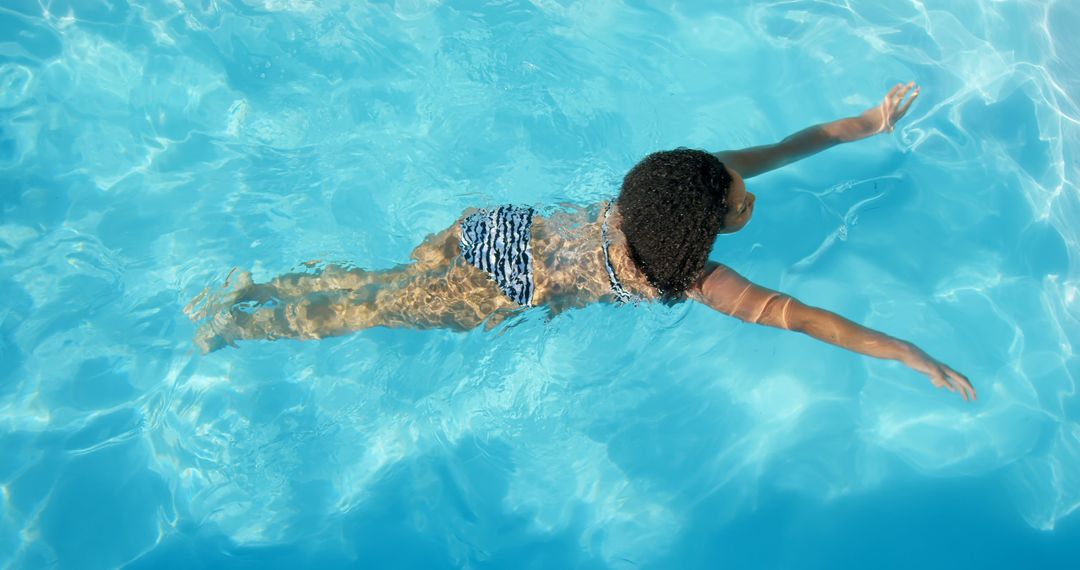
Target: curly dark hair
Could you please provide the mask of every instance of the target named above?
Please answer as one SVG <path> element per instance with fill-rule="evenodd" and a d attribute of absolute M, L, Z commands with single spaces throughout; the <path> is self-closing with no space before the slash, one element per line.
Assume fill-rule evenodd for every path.
<path fill-rule="evenodd" d="M 624 178 L 617 202 L 622 218 L 622 230 L 626 237 L 633 261 L 660 293 L 663 300 L 670 303 L 681 300 L 686 290 L 701 273 L 728 210 L 727 197 L 732 178 L 718 158 L 704 151 L 680 148 L 650 154 L 633 167 Z"/>

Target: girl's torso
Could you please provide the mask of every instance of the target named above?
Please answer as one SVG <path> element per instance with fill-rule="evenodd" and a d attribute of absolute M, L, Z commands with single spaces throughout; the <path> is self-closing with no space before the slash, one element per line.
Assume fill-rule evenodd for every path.
<path fill-rule="evenodd" d="M 612 271 L 623 288 L 636 297 L 645 300 L 655 298 L 656 293 L 630 257 L 624 236 L 620 230 L 620 218 L 617 208 L 608 201 L 587 206 L 566 206 L 547 216 L 534 215 L 530 246 L 532 254 L 535 289 L 533 304 L 546 306 L 552 314 L 598 302 L 613 302 L 617 300 L 606 263 L 610 262 Z M 608 242 L 606 259 L 603 246 L 605 234 Z"/>
<path fill-rule="evenodd" d="M 533 214 L 528 245 L 532 261 L 532 306 L 546 306 L 551 315 L 597 302 L 615 302 L 618 298 L 613 291 L 603 249 L 605 213 L 610 205 L 611 211 L 607 216 L 608 261 L 621 287 L 636 299 L 651 300 L 659 296 L 633 262 L 620 227 L 618 209 L 614 204 L 603 202 L 587 206 L 564 206 L 550 215 Z M 523 307 L 501 290 L 492 275 L 466 260 L 461 247 L 462 223 L 478 210 L 469 210 L 455 225 L 427 238 L 412 254 L 414 261 L 408 272 L 416 287 L 409 289 L 424 292 L 416 299 L 408 299 L 387 310 L 410 322 L 430 322 L 467 329 L 486 321 L 491 327 Z"/>

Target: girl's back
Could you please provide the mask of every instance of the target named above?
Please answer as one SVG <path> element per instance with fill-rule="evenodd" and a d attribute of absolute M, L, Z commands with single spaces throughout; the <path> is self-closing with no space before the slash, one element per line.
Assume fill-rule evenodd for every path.
<path fill-rule="evenodd" d="M 631 261 L 619 223 L 618 209 L 606 201 L 587 206 L 565 205 L 548 215 L 534 214 L 531 219 L 531 238 L 527 244 L 531 254 L 532 306 L 545 306 L 552 316 L 568 309 L 583 307 L 596 302 L 612 302 L 616 300 L 607 266 L 608 261 L 622 286 L 637 297 L 652 298 L 654 294 L 645 277 Z M 426 295 L 415 291 L 406 297 L 423 297 L 424 301 L 407 304 L 388 303 L 391 298 L 400 298 L 402 291 L 383 290 L 380 305 L 415 326 L 433 325 L 472 328 L 486 321 L 491 327 L 522 307 L 501 290 L 488 273 L 476 267 L 463 257 L 461 245 L 461 220 L 450 227 L 428 238 L 411 254 L 416 264 L 408 266 L 410 289 L 430 291 Z M 463 310 L 451 310 L 455 304 L 442 301 L 457 299 Z M 471 209 L 462 216 L 462 221 L 477 212 Z M 605 257 L 604 237 L 609 243 Z"/>
<path fill-rule="evenodd" d="M 546 217 L 536 216 L 533 225 L 532 250 L 537 294 L 533 304 L 546 306 L 553 315 L 568 309 L 583 307 L 591 303 L 616 301 L 607 267 L 608 260 L 618 281 L 632 293 L 643 298 L 651 297 L 650 288 L 644 276 L 631 261 L 624 237 L 620 230 L 617 208 L 606 201 L 588 206 L 566 206 Z M 606 257 L 603 245 L 605 236 L 609 243 Z"/>

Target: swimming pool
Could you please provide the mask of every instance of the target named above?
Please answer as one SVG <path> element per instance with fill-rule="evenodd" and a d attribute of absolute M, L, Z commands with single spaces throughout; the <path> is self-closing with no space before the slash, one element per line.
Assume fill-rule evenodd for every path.
<path fill-rule="evenodd" d="M 763 2 L 691 3 L 409 0 L 364 3 L 300 0 L 51 2 L 13 0 L 0 7 L 0 558 L 14 568 L 300 567 L 651 568 L 704 567 L 1060 567 L 1080 554 L 1080 400 L 1076 396 L 1080 217 L 1077 178 L 1080 109 L 1079 10 L 1067 2 Z M 739 324 L 698 306 L 583 309 L 550 320 L 534 313 L 492 332 L 374 330 L 317 342 L 251 343 L 204 357 L 195 353 L 183 307 L 198 291 L 240 266 L 263 280 L 315 259 L 379 268 L 404 262 L 415 242 L 453 222 L 465 207 L 503 203 L 589 203 L 613 196 L 624 171 L 649 151 L 686 145 L 714 150 L 771 142 L 804 126 L 859 111 L 908 78 L 923 86 L 919 100 L 895 134 L 839 148 L 749 183 L 759 197 L 756 219 L 741 233 L 719 239 L 713 255 L 754 280 L 915 342 L 973 379 L 981 401 L 967 406 L 900 366 L 867 359 L 791 334 Z"/>

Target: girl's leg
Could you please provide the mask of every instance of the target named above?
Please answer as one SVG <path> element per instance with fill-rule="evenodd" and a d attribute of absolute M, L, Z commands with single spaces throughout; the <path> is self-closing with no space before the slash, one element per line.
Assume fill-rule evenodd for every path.
<path fill-rule="evenodd" d="M 264 303 L 238 303 L 216 314 L 197 331 L 195 342 L 205 354 L 241 340 L 271 340 L 284 338 L 303 339 L 314 339 L 341 335 L 378 324 L 376 312 L 370 299 L 364 299 L 364 292 L 350 291 L 315 291 L 296 297 L 276 298 Z"/>
<path fill-rule="evenodd" d="M 347 271 L 336 267 L 328 275 L 326 271 L 315 274 L 288 274 L 261 284 L 254 283 L 247 272 L 237 275 L 230 291 L 215 299 L 205 291 L 188 306 L 187 312 L 193 320 L 205 320 L 196 333 L 195 342 L 205 354 L 241 340 L 292 338 L 305 339 L 339 335 L 375 325 L 371 317 L 376 290 L 381 286 L 393 287 L 407 276 L 410 267 L 406 266 L 392 270 L 367 272 L 357 269 Z"/>
<path fill-rule="evenodd" d="M 312 339 L 343 335 L 359 330 L 379 326 L 396 328 L 469 330 L 483 323 L 496 323 L 520 308 L 497 289 L 485 273 L 467 264 L 452 264 L 439 270 L 424 272 L 412 265 L 381 273 L 367 285 L 353 289 L 311 290 L 294 295 L 238 302 L 217 312 L 196 333 L 196 343 L 205 354 L 241 340 Z M 280 293 L 276 287 L 266 284 L 262 293 Z"/>
<path fill-rule="evenodd" d="M 313 272 L 290 273 L 279 276 L 264 284 L 254 284 L 247 272 L 238 275 L 233 302 L 254 301 L 276 297 L 295 297 L 318 291 L 353 290 L 375 284 L 381 287 L 400 286 L 404 281 L 432 271 L 445 271 L 449 263 L 459 254 L 457 228 L 456 224 L 438 233 L 430 235 L 411 253 L 412 263 L 387 270 L 365 270 L 357 268 L 349 268 L 332 264 Z"/>
<path fill-rule="evenodd" d="M 411 253 L 414 263 L 387 270 L 368 271 L 331 265 L 318 272 L 287 274 L 257 285 L 246 272 L 238 275 L 231 291 L 219 299 L 211 299 L 205 291 L 185 309 L 193 320 L 207 319 L 196 333 L 196 343 L 205 354 L 241 340 L 290 338 L 307 339 L 341 335 L 376 326 L 468 330 L 486 321 L 490 326 L 519 308 L 497 289 L 487 274 L 461 260 L 456 225 L 429 237 Z"/>
<path fill-rule="evenodd" d="M 342 291 L 355 290 L 375 284 L 384 286 L 398 282 L 409 275 L 414 268 L 410 266 L 401 266 L 392 269 L 375 271 L 344 267 L 336 265 L 329 265 L 320 270 L 310 273 L 292 273 L 279 276 L 264 284 L 254 285 L 249 294 L 253 298 L 269 294 L 280 297 L 297 296 L 319 291 Z"/>

